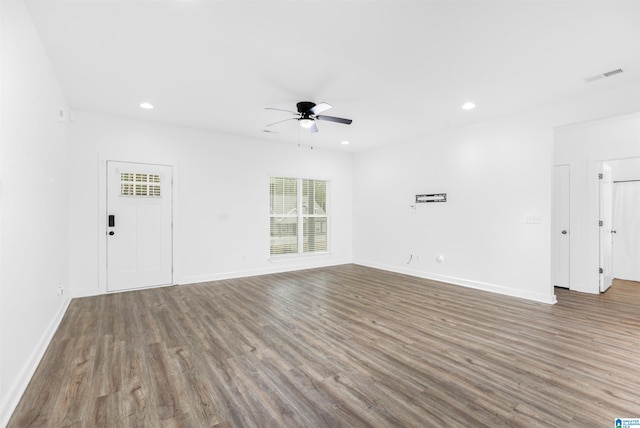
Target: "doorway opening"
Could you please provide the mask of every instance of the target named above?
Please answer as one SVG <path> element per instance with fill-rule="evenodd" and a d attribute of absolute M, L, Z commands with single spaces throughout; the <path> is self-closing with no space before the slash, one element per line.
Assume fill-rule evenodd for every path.
<path fill-rule="evenodd" d="M 640 282 L 640 158 L 628 158 L 605 161 L 601 162 L 600 169 L 602 173 L 600 184 L 600 222 L 600 259 L 601 263 L 600 286 L 600 291 L 604 292 L 617 280 L 636 282 Z"/>

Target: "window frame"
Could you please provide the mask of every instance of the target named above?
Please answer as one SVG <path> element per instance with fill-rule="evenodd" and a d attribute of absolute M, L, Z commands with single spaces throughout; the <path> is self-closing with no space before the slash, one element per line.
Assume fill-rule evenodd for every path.
<path fill-rule="evenodd" d="M 331 180 L 324 178 L 318 178 L 295 176 L 284 174 L 271 174 L 269 178 L 269 229 L 268 233 L 269 237 L 268 253 L 270 259 L 310 257 L 325 255 L 331 252 Z M 271 223 L 273 218 L 284 218 L 287 217 L 297 218 L 297 252 L 272 253 L 271 234 Z M 275 214 L 271 212 L 271 203 L 272 199 L 271 188 L 271 183 L 272 179 L 291 179 L 296 180 L 296 216 L 289 215 Z M 326 219 L 326 249 L 315 251 L 305 251 L 304 227 L 305 219 L 313 217 Z M 325 188 L 325 214 L 308 214 L 304 212 L 303 184 L 305 180 L 314 182 L 319 181 L 324 182 Z"/>

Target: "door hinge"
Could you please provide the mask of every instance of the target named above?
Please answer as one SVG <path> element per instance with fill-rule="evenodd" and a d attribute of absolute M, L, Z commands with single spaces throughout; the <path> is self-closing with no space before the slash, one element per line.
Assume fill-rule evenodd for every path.
<path fill-rule="evenodd" d="M 603 274 L 604 273 L 603 268 L 599 268 L 599 274 Z"/>
<path fill-rule="evenodd" d="M 603 179 L 603 173 L 599 173 L 598 175 L 598 179 Z"/>
<path fill-rule="evenodd" d="M 603 226 L 603 222 L 601 219 L 599 222 L 599 226 Z"/>

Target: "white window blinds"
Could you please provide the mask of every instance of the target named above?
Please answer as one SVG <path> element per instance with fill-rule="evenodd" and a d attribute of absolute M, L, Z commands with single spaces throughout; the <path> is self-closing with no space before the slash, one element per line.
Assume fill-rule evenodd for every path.
<path fill-rule="evenodd" d="M 318 180 L 302 180 L 303 227 L 303 252 L 312 252 L 327 251 L 327 224 L 326 189 L 326 182 Z"/>
<path fill-rule="evenodd" d="M 161 179 L 160 175 L 141 173 L 121 173 L 121 187 L 120 196 L 146 197 L 161 197 Z"/>
<path fill-rule="evenodd" d="M 297 179 L 289 178 L 272 177 L 270 183 L 270 252 L 272 255 L 279 254 L 289 254 L 298 252 L 298 214 L 297 191 Z"/>
<path fill-rule="evenodd" d="M 320 252 L 328 251 L 328 234 L 327 181 L 279 177 L 271 177 L 270 182 L 270 254 L 273 255 Z"/>

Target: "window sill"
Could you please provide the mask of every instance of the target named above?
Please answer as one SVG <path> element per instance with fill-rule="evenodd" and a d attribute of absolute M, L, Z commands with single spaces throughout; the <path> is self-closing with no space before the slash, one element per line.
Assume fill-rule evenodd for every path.
<path fill-rule="evenodd" d="M 288 262 L 298 260 L 315 259 L 332 256 L 333 254 L 330 250 L 325 252 L 306 253 L 298 254 L 292 254 L 274 255 L 268 257 L 268 261 L 272 263 L 275 262 Z"/>

